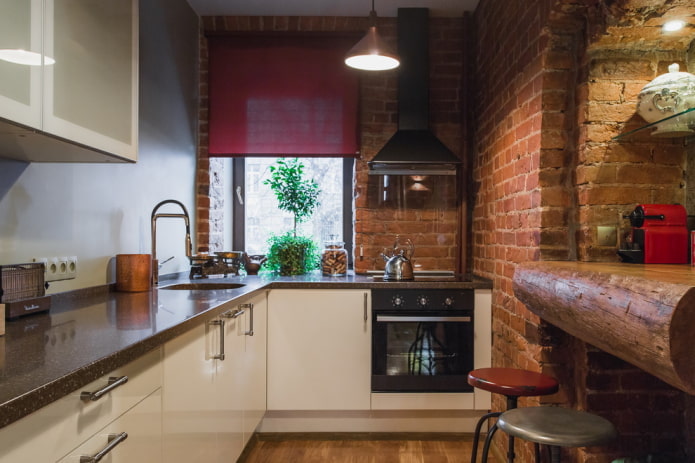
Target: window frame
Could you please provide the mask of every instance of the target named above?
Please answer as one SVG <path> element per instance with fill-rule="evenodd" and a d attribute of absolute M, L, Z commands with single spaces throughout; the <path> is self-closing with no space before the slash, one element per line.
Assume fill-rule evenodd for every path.
<path fill-rule="evenodd" d="M 232 161 L 232 231 L 232 241 L 233 249 L 245 250 L 245 201 L 240 201 L 240 197 L 246 199 L 246 180 L 245 157 L 235 157 Z M 342 206 L 343 212 L 342 217 L 343 221 L 342 238 L 345 244 L 345 248 L 348 252 L 348 265 L 350 269 L 354 268 L 353 258 L 354 254 L 353 245 L 354 240 L 353 233 L 353 177 L 355 162 L 355 158 L 346 157 L 342 159 L 342 175 L 343 185 Z M 317 242 L 320 249 L 324 246 L 322 242 Z M 298 155 L 298 159 L 307 158 Z"/>

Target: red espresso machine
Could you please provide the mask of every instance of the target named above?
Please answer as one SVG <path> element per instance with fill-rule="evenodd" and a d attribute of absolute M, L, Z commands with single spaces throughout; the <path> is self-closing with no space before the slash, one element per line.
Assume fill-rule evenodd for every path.
<path fill-rule="evenodd" d="M 643 204 L 637 206 L 630 214 L 622 217 L 629 219 L 632 227 L 630 238 L 626 244 L 626 249 L 621 249 L 617 252 L 624 262 L 652 264 L 656 263 L 665 264 L 689 264 L 689 233 L 687 227 L 687 212 L 682 205 L 672 204 Z"/>

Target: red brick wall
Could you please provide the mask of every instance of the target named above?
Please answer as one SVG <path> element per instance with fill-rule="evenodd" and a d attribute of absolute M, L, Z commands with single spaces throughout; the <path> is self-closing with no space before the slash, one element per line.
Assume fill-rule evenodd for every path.
<path fill-rule="evenodd" d="M 646 12 L 626 1 L 607 7 L 606 2 L 482 0 L 476 12 L 477 40 L 476 157 L 474 161 L 473 266 L 475 273 L 493 279 L 493 364 L 548 372 L 559 378 L 563 387 L 557 396 L 540 400 L 592 411 L 610 418 L 619 429 L 620 441 L 604 448 L 565 451 L 571 461 L 604 462 L 614 457 L 681 450 L 690 445 L 684 442 L 683 394 L 635 368 L 544 323 L 513 297 L 511 282 L 516 264 L 530 260 L 616 260 L 616 246 L 598 246 L 597 226 L 625 227 L 618 214 L 630 212 L 638 202 L 683 202 L 685 151 L 682 141 L 656 140 L 645 134 L 618 143 L 610 138 L 633 129 L 642 121 L 635 115 L 636 97 L 642 86 L 664 70 L 669 61 L 684 61 L 685 49 L 674 42 L 662 43 L 647 22 L 662 13 L 656 7 Z M 521 463 L 533 461 L 528 445 L 518 448 Z M 493 407 L 501 410 L 505 403 L 496 396 Z M 643 36 L 635 32 L 639 24 L 645 27 Z M 648 410 L 660 407 L 656 416 Z M 606 26 L 622 23 L 631 27 Z"/>
<path fill-rule="evenodd" d="M 383 269 L 384 261 L 378 256 L 384 247 L 391 247 L 397 234 L 412 239 L 416 247 L 416 265 L 422 269 L 442 269 L 455 270 L 461 241 L 458 218 L 459 211 L 456 207 L 445 210 L 426 208 L 403 210 L 375 206 L 368 199 L 367 193 L 369 180 L 367 163 L 388 140 L 397 128 L 397 73 L 393 72 L 362 73 L 360 80 L 360 112 L 361 155 L 356 164 L 354 178 L 354 242 L 357 255 L 361 246 L 364 259 L 355 259 L 355 271 L 362 272 L 372 269 Z M 204 17 L 201 44 L 201 98 L 198 191 L 199 199 L 197 244 L 200 251 L 220 250 L 223 234 L 221 217 L 223 205 L 224 176 L 221 162 L 207 159 L 207 42 L 203 34 L 211 33 L 248 31 L 329 32 L 354 33 L 358 40 L 367 27 L 367 18 L 323 17 Z M 455 153 L 461 152 L 461 89 L 463 21 L 459 18 L 431 18 L 429 28 L 430 50 L 430 122 L 432 131 Z M 396 49 L 396 18 L 379 18 L 379 34 Z"/>

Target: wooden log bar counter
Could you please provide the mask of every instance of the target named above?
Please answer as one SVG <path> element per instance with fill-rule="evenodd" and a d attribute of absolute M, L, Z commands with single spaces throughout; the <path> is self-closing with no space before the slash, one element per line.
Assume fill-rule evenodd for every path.
<path fill-rule="evenodd" d="M 521 264 L 516 268 L 513 280 L 514 295 L 533 313 L 570 334 L 634 365 L 689 394 L 695 394 L 695 357 L 693 347 L 695 343 L 695 268 L 687 265 L 636 264 L 542 261 Z"/>

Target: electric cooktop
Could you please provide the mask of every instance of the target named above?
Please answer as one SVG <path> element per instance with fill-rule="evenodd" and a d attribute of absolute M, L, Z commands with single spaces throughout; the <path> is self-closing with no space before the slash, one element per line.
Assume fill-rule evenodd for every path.
<path fill-rule="evenodd" d="M 371 277 L 374 281 L 387 281 L 391 282 L 404 281 L 427 282 L 466 282 L 472 280 L 470 275 L 464 274 L 459 274 L 449 271 L 414 271 L 414 279 L 408 280 L 385 280 L 383 276 L 384 271 L 367 271 L 367 276 Z"/>

